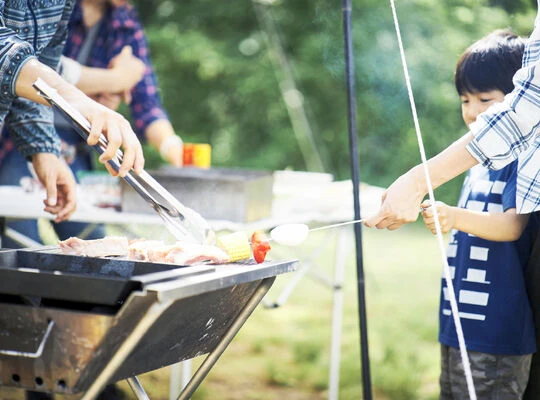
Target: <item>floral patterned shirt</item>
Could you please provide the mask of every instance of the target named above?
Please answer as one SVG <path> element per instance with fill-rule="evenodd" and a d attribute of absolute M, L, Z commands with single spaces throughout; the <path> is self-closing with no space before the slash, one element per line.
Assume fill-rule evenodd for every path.
<path fill-rule="evenodd" d="M 118 7 L 109 7 L 103 18 L 91 51 L 85 65 L 92 67 L 107 68 L 111 59 L 120 53 L 123 47 L 128 45 L 132 47 L 133 54 L 146 64 L 146 69 L 143 78 L 132 90 L 132 100 L 130 106 L 135 131 L 142 139 L 146 127 L 156 120 L 161 119 L 169 119 L 162 106 L 158 91 L 157 82 L 149 56 L 148 44 L 141 24 L 135 9 L 130 4 Z M 76 60 L 87 33 L 83 21 L 82 10 L 78 1 L 75 5 L 68 29 L 69 35 L 63 55 Z"/>

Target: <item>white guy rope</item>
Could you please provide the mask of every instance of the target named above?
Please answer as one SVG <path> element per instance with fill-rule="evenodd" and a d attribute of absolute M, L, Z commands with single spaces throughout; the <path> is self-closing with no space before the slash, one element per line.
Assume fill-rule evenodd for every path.
<path fill-rule="evenodd" d="M 428 189 L 429 198 L 431 202 L 435 220 L 436 233 L 443 265 L 444 274 L 451 306 L 452 315 L 456 328 L 460 352 L 467 384 L 470 400 L 477 400 L 467 352 L 456 299 L 446 253 L 445 246 L 436 205 L 426 157 L 421 133 L 413 94 L 400 31 L 394 0 L 390 0 L 394 22 L 406 84 L 415 127 L 418 143 Z"/>

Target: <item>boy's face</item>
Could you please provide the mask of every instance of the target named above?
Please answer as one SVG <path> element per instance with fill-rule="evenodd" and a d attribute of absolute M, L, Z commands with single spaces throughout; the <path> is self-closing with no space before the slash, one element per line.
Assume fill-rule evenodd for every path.
<path fill-rule="evenodd" d="M 467 126 L 474 122 L 479 114 L 485 111 L 488 107 L 494 103 L 502 102 L 505 95 L 501 90 L 493 90 L 488 92 L 483 92 L 471 93 L 467 92 L 460 96 L 462 107 L 462 116 L 464 121 Z"/>

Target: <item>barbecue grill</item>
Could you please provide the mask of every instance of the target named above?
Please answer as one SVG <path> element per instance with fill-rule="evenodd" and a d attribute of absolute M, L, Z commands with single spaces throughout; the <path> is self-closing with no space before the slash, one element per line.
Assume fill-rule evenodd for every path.
<path fill-rule="evenodd" d="M 139 399 L 147 398 L 137 379 L 137 375 L 201 355 L 208 355 L 178 398 L 188 399 L 205 377 L 241 327 L 272 285 L 277 275 L 295 270 L 298 264 L 296 260 L 268 261 L 258 265 L 253 261 L 222 265 L 202 265 L 185 267 L 112 258 L 96 258 L 64 255 L 54 246 L 34 249 L 0 250 L 0 384 L 49 393 L 80 394 L 82 399 L 92 399 L 109 383 L 127 379 Z"/>

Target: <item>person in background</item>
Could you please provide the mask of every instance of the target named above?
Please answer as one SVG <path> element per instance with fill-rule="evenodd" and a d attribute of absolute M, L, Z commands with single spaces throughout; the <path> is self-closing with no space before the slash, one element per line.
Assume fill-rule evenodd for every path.
<path fill-rule="evenodd" d="M 536 349 L 533 317 L 526 289 L 524 275 L 538 223 L 538 219 L 516 213 L 516 192 L 517 160 L 497 171 L 478 165 L 470 170 L 465 180 L 458 206 L 452 207 L 438 201 L 436 205 L 443 233 L 451 232 L 448 252 L 448 263 L 451 267 L 453 284 L 459 310 L 477 397 L 483 399 L 521 399 L 528 381 L 532 355 Z M 456 66 L 455 85 L 461 99 L 463 120 L 467 126 L 475 122 L 478 116 L 492 104 L 500 103 L 513 88 L 512 77 L 520 67 L 524 48 L 524 41 L 508 30 L 497 30 L 471 45 L 461 56 Z M 458 340 L 445 282 L 443 278 L 439 314 L 439 340 L 441 347 L 440 399 L 445 400 L 468 398 L 468 390 L 461 359 Z M 426 201 L 421 204 L 424 222 L 431 232 L 436 233 L 432 204 Z"/>
<path fill-rule="evenodd" d="M 142 171 L 144 163 L 141 145 L 125 118 L 92 100 L 72 85 L 63 80 L 55 71 L 63 48 L 67 25 L 72 8 L 72 1 L 45 0 L 31 3 L 9 0 L 2 2 L 0 36 L 0 125 L 4 125 L 13 135 L 14 145 L 24 158 L 31 162 L 38 178 L 46 189 L 45 210 L 55 215 L 58 222 L 68 219 L 76 208 L 75 182 L 71 173 L 60 160 L 60 141 L 53 127 L 53 111 L 32 85 L 39 78 L 54 89 L 91 122 L 91 132 L 87 141 L 91 145 L 96 144 L 102 132 L 109 138 L 109 145 L 99 160 L 104 163 L 115 155 L 118 148 L 122 147 L 125 156 L 118 174 L 108 167 L 111 174 L 123 176 L 133 167 L 137 173 Z"/>
<path fill-rule="evenodd" d="M 159 97 L 157 81 L 150 58 L 147 40 L 135 8 L 125 0 L 77 0 L 69 24 L 68 39 L 63 53 L 65 57 L 75 60 L 88 67 L 105 69 L 120 61 L 115 57 L 127 48 L 145 64 L 142 79 L 130 90 L 115 93 L 111 90 L 98 92 L 99 88 L 92 83 L 100 79 L 94 79 L 86 85 L 81 80 L 77 85 L 86 93 L 93 95 L 112 107 L 117 106 L 122 95 L 129 105 L 136 132 L 139 136 L 160 151 L 165 160 L 175 166 L 182 166 L 182 141 L 175 133 Z"/>
<path fill-rule="evenodd" d="M 182 140 L 176 135 L 159 98 L 156 78 L 150 61 L 147 42 L 135 9 L 125 1 L 89 0 L 76 1 L 68 27 L 68 36 L 59 69 L 63 77 L 100 103 L 115 110 L 123 100 L 128 102 L 137 135 L 158 149 L 165 160 L 176 166 L 182 166 Z M 63 117 L 55 115 L 55 127 L 62 141 L 62 152 L 76 178 L 79 172 L 93 170 L 93 151 Z M 7 138 L 1 146 L 5 154 L 0 163 L 0 184 L 17 185 L 22 177 L 30 175 L 26 162 L 18 153 L 8 150 L 13 147 Z M 72 236 L 83 236 L 88 239 L 96 239 L 105 236 L 105 228 L 102 224 L 91 225 L 84 223 L 67 221 L 54 224 L 54 229 L 61 241 Z M 36 220 L 9 221 L 8 226 L 37 242 L 41 242 Z M 21 245 L 3 236 L 4 246 L 15 248 Z"/>

